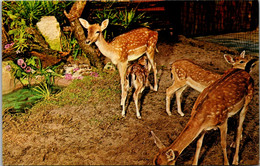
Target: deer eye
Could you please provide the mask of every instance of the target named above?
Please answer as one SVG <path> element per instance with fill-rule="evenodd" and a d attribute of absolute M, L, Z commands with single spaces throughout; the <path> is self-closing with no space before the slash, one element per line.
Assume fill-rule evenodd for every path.
<path fill-rule="evenodd" d="M 99 31 L 95 32 L 98 34 L 101 32 Z"/>
<path fill-rule="evenodd" d="M 245 62 L 244 61 L 240 61 L 241 64 Z"/>

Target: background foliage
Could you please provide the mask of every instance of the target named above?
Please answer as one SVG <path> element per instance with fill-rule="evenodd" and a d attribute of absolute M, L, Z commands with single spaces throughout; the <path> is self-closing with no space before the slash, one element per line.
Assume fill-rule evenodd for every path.
<path fill-rule="evenodd" d="M 33 0 L 35 1 L 3 1 L 2 4 L 2 8 L 3 24 L 5 28 L 6 28 L 11 39 L 9 40 L 13 40 L 15 44 L 14 43 L 14 48 L 19 52 L 23 52 L 27 49 L 29 49 L 29 44 L 28 39 L 32 38 L 32 35 L 29 34 L 25 31 L 27 27 L 34 27 L 36 23 L 40 20 L 42 16 L 54 15 L 62 26 L 64 24 L 67 22 L 63 13 L 64 9 L 73 3 L 74 2 L 64 1 L 37 1 Z"/>

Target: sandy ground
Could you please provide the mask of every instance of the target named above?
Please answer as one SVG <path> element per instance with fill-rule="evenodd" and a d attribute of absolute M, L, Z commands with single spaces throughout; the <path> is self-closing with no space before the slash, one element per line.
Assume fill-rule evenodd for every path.
<path fill-rule="evenodd" d="M 207 69 L 221 74 L 231 66 L 224 61 L 223 54 L 228 53 L 234 55 L 239 55 L 239 52 L 220 45 L 180 37 L 178 42 L 171 43 L 159 42 L 157 46 L 159 51 L 156 55 L 156 60 L 158 72 L 159 86 L 158 92 L 154 92 L 148 89 L 144 91 L 141 99 L 141 110 L 142 120 L 137 120 L 135 113 L 135 105 L 129 96 L 126 118 L 121 118 L 120 93 L 115 94 L 115 99 L 96 102 L 88 102 L 87 104 L 75 105 L 67 105 L 59 108 L 47 107 L 43 110 L 19 117 L 11 117 L 7 115 L 3 117 L 3 163 L 6 165 L 29 165 L 120 165 L 151 165 L 152 161 L 158 150 L 152 139 L 150 132 L 153 130 L 165 145 L 170 145 L 181 132 L 190 117 L 190 112 L 199 92 L 187 87 L 183 94 L 182 107 L 186 116 L 182 117 L 177 113 L 175 97 L 172 100 L 171 109 L 173 114 L 171 117 L 166 114 L 165 107 L 165 91 L 172 83 L 170 76 L 169 64 L 176 60 L 185 58 L 193 61 L 201 65 Z M 257 65 L 251 75 L 255 82 L 255 88 L 254 97 L 249 106 L 244 125 L 243 137 L 240 146 L 240 165 L 259 165 L 259 96 L 259 66 Z M 223 165 L 223 157 L 220 142 L 219 130 L 206 132 L 199 160 L 199 164 L 204 165 Z M 238 116 L 235 116 L 229 120 L 227 143 L 228 147 L 227 150 L 230 163 L 232 163 L 234 152 L 229 146 L 234 139 L 237 125 Z M 195 141 L 188 146 L 178 158 L 177 164 L 191 164 L 195 153 L 196 145 Z M 114 82 L 119 82 L 119 77 L 115 76 Z"/>

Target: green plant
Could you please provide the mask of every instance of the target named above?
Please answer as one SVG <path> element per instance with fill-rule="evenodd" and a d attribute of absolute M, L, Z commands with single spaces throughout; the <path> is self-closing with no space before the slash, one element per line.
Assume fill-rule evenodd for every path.
<path fill-rule="evenodd" d="M 2 4 L 3 5 L 2 9 L 3 23 L 5 27 L 8 31 L 8 34 L 12 37 L 14 42 L 15 42 L 14 48 L 16 49 L 17 53 L 19 52 L 23 52 L 27 49 L 29 48 L 29 44 L 28 39 L 32 38 L 31 34 L 26 33 L 26 28 L 28 27 L 32 27 L 34 26 L 36 22 L 40 20 L 42 16 L 51 15 L 55 15 L 58 20 L 59 21 L 64 22 L 65 18 L 64 14 L 63 13 L 64 9 L 73 2 L 53 1 L 40 1 L 36 0 L 28 1 L 21 0 L 23 1 L 3 1 Z"/>
<path fill-rule="evenodd" d="M 72 55 L 73 59 L 74 59 L 78 58 L 76 57 L 82 55 L 83 51 L 82 53 L 82 50 L 79 45 L 78 42 L 74 36 L 71 41 L 70 39 L 70 50 L 72 50 Z"/>
<path fill-rule="evenodd" d="M 76 38 L 75 39 L 75 35 L 74 37 L 71 32 L 65 32 L 63 36 L 62 34 L 62 48 L 64 52 L 71 52 L 71 54 L 73 58 L 73 59 L 77 59 L 78 56 L 85 56 L 85 55 L 80 46 L 79 45 L 79 44 Z"/>
<path fill-rule="evenodd" d="M 136 9 L 134 9 L 128 10 L 127 8 L 121 9 L 112 8 L 112 6 L 115 2 L 111 3 L 107 3 L 103 10 L 98 10 L 93 13 L 94 17 L 96 17 L 97 22 L 101 22 L 106 19 L 109 19 L 109 24 L 113 26 L 117 26 L 118 32 L 120 34 L 134 27 L 141 27 L 139 26 L 149 27 L 150 25 L 148 21 L 147 20 L 151 17 L 146 16 L 144 12 L 140 13 L 137 13 Z M 109 38 L 113 38 L 114 36 L 113 32 L 109 32 L 108 28 L 107 30 L 106 28 L 103 33 L 103 34 L 106 39 Z"/>
<path fill-rule="evenodd" d="M 54 85 L 54 81 L 55 76 L 62 76 L 54 71 L 60 66 L 51 66 L 44 68 L 43 68 L 41 64 L 41 60 L 37 57 L 32 56 L 24 61 L 23 59 L 19 59 L 14 61 L 15 62 L 9 63 L 10 67 L 11 65 L 12 73 L 16 79 L 18 79 L 24 86 L 26 85 L 30 87 L 31 86 L 30 81 L 33 77 L 34 78 L 37 80 L 36 78 L 40 76 L 42 78 L 39 82 L 44 82 L 49 85 L 51 86 Z"/>
<path fill-rule="evenodd" d="M 11 113 L 20 113 L 24 112 L 29 109 L 41 99 L 42 97 L 37 94 L 37 92 L 29 88 L 24 88 L 16 91 L 2 96 L 2 107 L 6 112 Z"/>
<path fill-rule="evenodd" d="M 149 27 L 149 23 L 147 22 L 137 22 L 145 18 L 145 13 L 141 13 L 137 15 L 136 13 L 136 9 L 132 9 L 129 11 L 128 12 L 126 8 L 125 9 L 124 11 L 119 11 L 119 15 L 118 16 L 120 21 L 118 25 L 122 26 L 126 29 L 130 28 L 128 27 L 135 23 L 139 23 L 140 27 L 141 26 Z"/>
<path fill-rule="evenodd" d="M 39 96 L 44 99 L 47 100 L 50 98 L 51 94 L 51 90 L 50 85 L 49 85 L 45 82 L 41 82 L 43 83 L 39 83 L 41 84 L 31 89 L 33 90 L 39 93 L 38 97 Z"/>
<path fill-rule="evenodd" d="M 17 13 L 15 14 L 12 13 L 12 11 L 8 11 L 7 14 L 10 18 L 12 21 L 10 25 L 10 29 L 8 32 L 9 35 L 13 35 L 14 37 L 14 42 L 15 44 L 13 48 L 15 48 L 17 52 L 23 52 L 25 48 L 29 48 L 28 47 L 27 39 L 32 37 L 33 36 L 25 32 L 25 30 L 27 27 L 25 20 L 25 19 L 19 17 Z"/>

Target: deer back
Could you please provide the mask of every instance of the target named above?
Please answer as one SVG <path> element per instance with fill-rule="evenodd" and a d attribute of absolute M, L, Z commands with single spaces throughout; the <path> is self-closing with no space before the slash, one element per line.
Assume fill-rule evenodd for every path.
<path fill-rule="evenodd" d="M 253 80 L 249 74 L 244 70 L 233 68 L 225 72 L 223 76 L 212 84 L 201 93 L 197 99 L 193 107 L 191 115 L 194 118 L 199 117 L 204 119 L 208 118 L 212 119 L 211 121 L 214 126 L 222 124 L 226 119 L 236 113 L 233 111 L 238 111 L 243 105 L 246 95 L 253 96 L 253 84 L 254 86 Z"/>
<path fill-rule="evenodd" d="M 174 62 L 171 66 L 171 72 L 173 76 L 174 74 L 176 78 L 180 80 L 186 80 L 189 78 L 195 82 L 199 82 L 201 84 L 205 86 L 207 86 L 212 83 L 216 80 L 220 78 L 221 76 L 220 74 L 214 73 L 208 70 L 202 69 L 204 68 L 197 64 L 187 59 L 181 59 L 183 60 L 178 60 Z"/>
<path fill-rule="evenodd" d="M 129 66 L 126 73 L 126 78 L 129 82 L 129 87 L 134 86 L 136 88 L 137 85 L 133 85 L 133 83 L 136 79 L 140 86 L 144 86 L 146 82 L 148 79 L 149 72 L 148 70 L 149 66 L 148 66 L 149 64 L 146 57 L 144 56 L 138 60 L 138 64 L 137 62 Z"/>
<path fill-rule="evenodd" d="M 117 50 L 121 51 L 121 52 L 122 57 L 120 57 L 122 62 L 123 61 L 128 58 L 129 55 L 136 54 L 136 50 L 137 51 L 141 53 L 146 51 L 147 49 L 147 47 L 154 47 L 155 49 L 158 38 L 158 33 L 147 28 L 137 28 L 139 29 L 135 29 L 128 32 L 120 35 L 114 38 L 109 44 Z"/>

